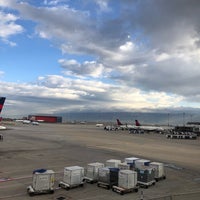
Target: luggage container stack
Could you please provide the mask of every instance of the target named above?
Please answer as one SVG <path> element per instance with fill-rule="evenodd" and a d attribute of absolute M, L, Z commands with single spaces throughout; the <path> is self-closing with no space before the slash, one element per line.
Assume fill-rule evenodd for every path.
<path fill-rule="evenodd" d="M 59 187 L 63 188 L 67 190 L 71 189 L 70 188 L 82 186 L 84 185 L 84 168 L 79 166 L 73 166 L 69 167 L 65 167 L 64 170 L 64 175 L 63 182 L 62 180 L 59 184 Z"/>
<path fill-rule="evenodd" d="M 155 180 L 158 181 L 163 179 L 167 179 L 166 178 L 164 167 L 164 164 L 163 163 L 155 162 L 151 162 L 150 165 L 150 167 L 155 168 Z"/>
<path fill-rule="evenodd" d="M 106 167 L 114 168 L 118 168 L 118 164 L 122 163 L 121 162 L 121 160 L 111 159 L 109 160 L 107 160 L 106 163 Z"/>
<path fill-rule="evenodd" d="M 138 185 L 140 185 L 142 187 L 148 188 L 149 186 L 154 185 L 155 185 L 155 168 L 148 166 L 144 166 L 140 168 L 137 168 L 137 175 Z"/>
<path fill-rule="evenodd" d="M 100 187 L 106 188 L 109 189 L 113 186 L 116 185 L 117 187 L 118 183 L 118 180 L 119 168 L 115 168 L 103 167 L 105 168 L 101 168 L 99 169 L 98 178 L 99 176 L 97 186 Z"/>
<path fill-rule="evenodd" d="M 113 186 L 112 190 L 116 192 L 121 194 L 122 195 L 126 193 L 133 192 L 138 192 L 137 179 L 137 172 L 130 170 L 121 170 L 119 171 L 118 186 Z"/>
<path fill-rule="evenodd" d="M 125 163 L 127 163 L 130 167 L 131 170 L 135 169 L 135 161 L 139 159 L 140 158 L 134 157 L 128 157 L 130 158 L 125 158 Z"/>
<path fill-rule="evenodd" d="M 30 196 L 33 196 L 39 194 L 53 194 L 54 192 L 54 190 L 53 185 L 54 187 L 55 174 L 53 170 L 39 169 L 33 171 L 33 180 L 32 185 L 27 187 L 27 191 Z"/>
<path fill-rule="evenodd" d="M 104 164 L 102 163 L 97 162 L 93 163 L 90 163 L 87 165 L 85 177 L 84 178 L 87 182 L 92 183 L 97 182 L 98 180 L 98 173 L 99 169 L 104 167 Z"/>

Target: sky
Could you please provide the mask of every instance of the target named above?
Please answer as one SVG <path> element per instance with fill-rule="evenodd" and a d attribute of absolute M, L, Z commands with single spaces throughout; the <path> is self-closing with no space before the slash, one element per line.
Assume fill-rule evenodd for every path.
<path fill-rule="evenodd" d="M 6 96 L 6 101 L 1 115 L 14 117 L 20 115 L 37 113 L 50 114 L 62 112 L 76 112 L 93 111 L 97 112 L 112 111 L 170 112 L 174 110 L 200 110 L 200 16 L 200 0 L 194 0 L 73 0 L 0 0 L 0 96 Z"/>

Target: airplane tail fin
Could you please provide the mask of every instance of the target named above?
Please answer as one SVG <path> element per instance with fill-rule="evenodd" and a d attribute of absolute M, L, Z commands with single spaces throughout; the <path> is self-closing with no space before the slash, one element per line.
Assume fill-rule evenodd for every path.
<path fill-rule="evenodd" d="M 141 125 L 138 120 L 135 120 L 135 125 L 137 126 L 141 126 Z"/>
<path fill-rule="evenodd" d="M 120 121 L 121 120 L 117 119 L 117 124 L 118 126 L 123 125 Z"/>
<path fill-rule="evenodd" d="M 0 114 L 3 108 L 4 104 L 6 98 L 4 97 L 0 97 Z"/>

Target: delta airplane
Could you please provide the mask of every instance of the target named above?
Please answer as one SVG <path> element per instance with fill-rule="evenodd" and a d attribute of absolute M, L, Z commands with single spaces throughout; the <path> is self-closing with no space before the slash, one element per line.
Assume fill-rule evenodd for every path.
<path fill-rule="evenodd" d="M 144 131 L 151 132 L 149 131 L 163 132 L 165 129 L 163 127 L 157 126 L 153 126 L 147 125 L 149 126 L 143 125 L 141 125 L 138 120 L 135 120 L 135 125 L 127 124 L 122 124 L 118 118 L 117 120 L 117 127 L 122 130 L 137 131 Z"/>
<path fill-rule="evenodd" d="M 120 123 L 122 122 L 118 119 L 116 119 L 117 121 L 117 125 L 118 129 L 125 130 L 133 129 L 137 129 L 138 128 L 134 125 L 132 125 L 125 123 L 127 124 Z"/>
<path fill-rule="evenodd" d="M 4 104 L 6 98 L 4 97 L 0 97 L 0 114 L 3 108 Z M 0 125 L 0 130 L 5 130 L 6 128 L 7 127 L 1 126 Z M 0 118 L 0 122 L 1 120 L 3 118 Z"/>
<path fill-rule="evenodd" d="M 165 129 L 162 127 L 158 126 L 154 126 L 146 125 L 148 126 L 144 125 L 141 125 L 138 120 L 135 120 L 135 126 L 140 130 L 148 131 L 151 132 L 149 131 L 163 132 Z"/>

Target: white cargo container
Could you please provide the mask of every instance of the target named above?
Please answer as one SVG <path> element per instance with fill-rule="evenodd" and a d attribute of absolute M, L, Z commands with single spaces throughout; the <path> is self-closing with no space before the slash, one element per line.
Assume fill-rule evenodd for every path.
<path fill-rule="evenodd" d="M 32 196 L 36 194 L 49 193 L 54 193 L 54 189 L 53 189 L 55 178 L 55 172 L 52 170 L 37 170 L 33 172 L 33 179 L 32 186 L 28 186 L 27 188 L 27 192 L 28 192 L 30 196 Z"/>
<path fill-rule="evenodd" d="M 118 182 L 118 186 L 113 186 L 112 189 L 113 191 L 118 193 L 122 195 L 127 193 L 134 192 L 138 192 L 138 188 L 139 188 L 137 185 L 137 172 L 136 172 L 132 170 L 120 170 L 119 173 Z"/>
<path fill-rule="evenodd" d="M 59 186 L 66 189 L 70 189 L 70 188 L 79 186 L 83 186 L 84 174 L 84 168 L 79 166 L 73 166 L 69 167 L 65 167 L 64 170 L 64 175 L 63 182 L 62 180 L 59 184 Z"/>
<path fill-rule="evenodd" d="M 102 163 L 97 162 L 93 163 L 90 163 L 87 165 L 85 177 L 84 179 L 87 181 L 92 183 L 97 181 L 98 179 L 98 173 L 99 169 L 104 167 L 104 164 Z"/>
<path fill-rule="evenodd" d="M 121 170 L 120 169 L 119 174 L 118 186 L 126 189 L 135 188 L 137 184 L 137 172 L 130 170 Z"/>
<path fill-rule="evenodd" d="M 155 168 L 148 166 L 144 166 L 140 168 L 135 169 L 137 170 L 137 181 L 138 185 L 140 185 L 142 187 L 148 188 L 149 186 L 154 185 L 155 185 Z"/>
<path fill-rule="evenodd" d="M 109 160 L 107 160 L 106 163 L 106 167 L 112 167 L 117 168 L 119 163 L 121 163 L 121 160 L 111 159 Z"/>
<path fill-rule="evenodd" d="M 125 163 L 120 163 L 118 164 L 118 168 L 121 170 L 129 170 L 130 169 L 130 165 L 124 162 Z"/>
<path fill-rule="evenodd" d="M 150 168 L 151 167 L 155 168 L 155 177 L 156 181 L 161 180 L 159 179 L 164 179 L 167 177 L 165 175 L 164 164 L 159 162 L 151 162 L 150 164 Z"/>
<path fill-rule="evenodd" d="M 37 172 L 33 174 L 33 189 L 37 191 L 44 190 L 48 190 L 52 188 L 54 184 L 55 176 L 55 174 L 53 170 L 47 170 L 47 171 L 43 173 Z"/>
<path fill-rule="evenodd" d="M 127 157 L 129 158 L 125 158 L 125 164 L 126 162 L 129 166 L 130 164 L 130 169 L 133 169 L 135 166 L 135 161 L 140 159 L 136 157 Z"/>
<path fill-rule="evenodd" d="M 102 167 L 104 168 L 100 168 L 98 171 L 98 178 L 100 182 L 102 182 L 109 183 L 110 179 L 110 169 L 107 167 Z"/>
<path fill-rule="evenodd" d="M 65 167 L 64 170 L 64 176 L 63 181 L 68 184 L 71 185 L 81 184 L 83 180 L 84 176 L 84 168 L 79 166 L 73 166 L 69 167 Z"/>
<path fill-rule="evenodd" d="M 135 168 L 139 168 L 138 169 L 145 167 L 143 166 L 149 166 L 150 162 L 150 160 L 140 159 L 139 159 L 135 161 Z"/>

